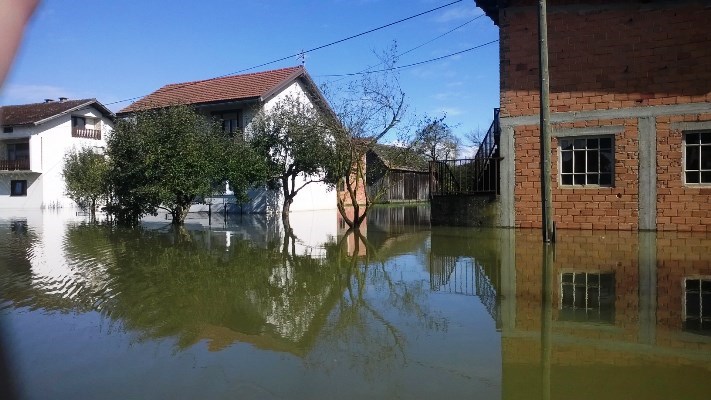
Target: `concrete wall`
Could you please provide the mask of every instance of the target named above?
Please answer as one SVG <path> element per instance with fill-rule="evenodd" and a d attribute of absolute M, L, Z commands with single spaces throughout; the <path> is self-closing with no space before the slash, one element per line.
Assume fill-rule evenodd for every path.
<path fill-rule="evenodd" d="M 487 227 L 498 226 L 500 207 L 496 197 L 489 195 L 453 195 L 451 196 L 434 196 L 431 200 L 431 224 L 438 226 L 482 226 Z"/>
<path fill-rule="evenodd" d="M 558 228 L 585 229 L 711 231 L 711 186 L 684 185 L 682 169 L 682 133 L 689 130 L 708 129 L 711 115 L 711 36 L 705 26 L 711 15 L 707 2 L 690 0 L 671 2 L 632 2 L 571 0 L 549 2 L 549 42 L 552 122 L 555 136 L 609 135 L 614 137 L 614 181 L 611 187 L 590 186 L 564 187 L 559 183 L 558 139 L 553 138 L 552 177 L 554 220 Z M 502 146 L 502 176 L 503 226 L 540 227 L 539 104 L 536 1 L 514 0 L 500 12 L 501 58 L 501 122 L 503 133 L 511 132 L 513 141 Z"/>

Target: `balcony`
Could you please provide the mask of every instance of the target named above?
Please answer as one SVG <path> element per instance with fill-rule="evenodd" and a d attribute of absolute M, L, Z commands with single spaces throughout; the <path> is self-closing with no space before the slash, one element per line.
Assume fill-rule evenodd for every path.
<path fill-rule="evenodd" d="M 72 129 L 72 137 L 80 138 L 97 140 L 101 140 L 101 130 L 93 129 L 86 129 L 74 127 Z"/>
<path fill-rule="evenodd" d="M 23 160 L 0 160 L 0 171 L 30 171 L 30 159 L 25 159 Z"/>

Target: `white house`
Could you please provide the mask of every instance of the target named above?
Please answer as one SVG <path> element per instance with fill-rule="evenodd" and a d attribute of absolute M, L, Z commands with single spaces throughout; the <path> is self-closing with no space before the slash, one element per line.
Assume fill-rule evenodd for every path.
<path fill-rule="evenodd" d="M 56 101 L 48 99 L 43 103 L 4 106 L 0 107 L 0 208 L 7 209 L 49 208 L 72 207 L 76 204 L 65 195 L 65 184 L 62 174 L 64 158 L 69 150 L 87 147 L 92 147 L 101 150 L 106 146 L 106 136 L 113 126 L 114 114 L 95 99 L 69 100 L 64 97 Z"/>
<path fill-rule="evenodd" d="M 297 98 L 315 107 L 328 108 L 327 102 L 311 78 L 302 66 L 189 82 L 166 85 L 118 112 L 117 117 L 127 117 L 140 111 L 178 105 L 193 105 L 198 112 L 221 120 L 225 131 L 230 134 L 249 136 L 250 124 L 260 110 L 268 111 L 281 101 L 288 97 Z M 281 192 L 277 190 L 258 189 L 250 191 L 250 202 L 236 207 L 234 196 L 223 196 L 210 199 L 214 211 L 221 211 L 226 207 L 230 210 L 247 213 L 264 213 L 281 212 L 283 199 Z M 336 194 L 324 183 L 310 183 L 297 194 L 290 208 L 291 211 L 336 210 Z M 207 208 L 197 206 L 190 211 L 199 211 Z"/>

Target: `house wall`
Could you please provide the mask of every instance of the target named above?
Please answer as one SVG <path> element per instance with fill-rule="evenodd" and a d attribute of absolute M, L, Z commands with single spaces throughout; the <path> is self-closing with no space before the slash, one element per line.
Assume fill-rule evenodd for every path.
<path fill-rule="evenodd" d="M 67 115 L 56 118 L 38 126 L 14 129 L 15 137 L 29 137 L 30 149 L 30 172 L 0 172 L 0 208 L 51 208 L 74 207 L 75 203 L 65 195 L 65 183 L 61 174 L 65 156 L 69 150 L 90 147 L 103 149 L 106 145 L 105 137 L 113 125 L 110 119 L 104 117 L 92 106 Z M 98 118 L 103 129 L 101 140 L 75 138 L 71 136 L 71 115 Z M 19 197 L 9 197 L 10 181 L 15 179 L 28 179 L 27 196 Z"/>
<path fill-rule="evenodd" d="M 661 366 L 670 367 L 693 366 L 709 370 L 709 358 L 711 342 L 707 336 L 687 331 L 683 328 L 685 295 L 684 280 L 690 277 L 701 277 L 711 280 L 711 253 L 705 250 L 711 246 L 711 239 L 703 235 L 683 232 L 609 232 L 602 237 L 599 232 L 582 231 L 576 232 L 570 231 L 560 237 L 555 247 L 548 282 L 550 293 L 550 308 L 551 362 L 554 366 L 595 366 L 598 372 L 605 370 L 605 366 Z M 503 295 L 500 310 L 511 310 L 503 313 L 502 356 L 504 364 L 510 367 L 525 364 L 540 365 L 543 310 L 546 303 L 542 296 L 543 290 L 542 249 L 539 230 L 516 230 L 513 262 L 501 263 L 503 274 L 512 278 L 515 295 Z M 614 273 L 614 318 L 607 322 L 569 321 L 562 317 L 561 274 L 568 272 Z"/>
<path fill-rule="evenodd" d="M 314 182 L 307 185 L 297 194 L 290 208 L 291 211 L 330 210 L 336 209 L 336 204 L 335 191 L 326 184 L 318 182 Z M 266 101 L 263 109 L 268 112 L 276 106 L 280 102 L 289 97 L 296 98 L 305 103 L 314 106 L 304 87 L 300 81 L 296 80 L 285 89 Z M 296 182 L 296 187 L 301 186 L 307 179 L 303 176 L 298 176 Z M 280 199 L 280 205 L 284 201 Z"/>
<path fill-rule="evenodd" d="M 548 7 L 550 91 L 553 132 L 552 178 L 554 220 L 558 228 L 589 229 L 711 231 L 711 187 L 685 186 L 683 178 L 682 135 L 685 131 L 711 128 L 711 35 L 705 25 L 711 18 L 711 9 L 705 1 L 645 2 L 598 0 L 551 0 Z M 501 68 L 502 184 L 502 226 L 541 227 L 540 193 L 539 104 L 537 26 L 537 2 L 530 0 L 511 0 L 508 7 L 500 9 Z M 562 187 L 559 181 L 558 136 L 610 135 L 615 138 L 614 159 L 614 179 L 612 187 Z"/>

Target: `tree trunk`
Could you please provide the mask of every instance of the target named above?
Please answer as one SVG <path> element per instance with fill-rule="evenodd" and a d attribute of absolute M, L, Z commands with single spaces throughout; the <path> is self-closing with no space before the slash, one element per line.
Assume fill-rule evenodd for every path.
<path fill-rule="evenodd" d="M 91 198 L 91 204 L 90 217 L 92 222 L 95 222 L 96 220 L 96 199 Z"/>
<path fill-rule="evenodd" d="M 174 225 L 183 225 L 188 213 L 190 205 L 181 204 L 177 206 L 171 211 L 172 221 L 171 223 Z"/>

